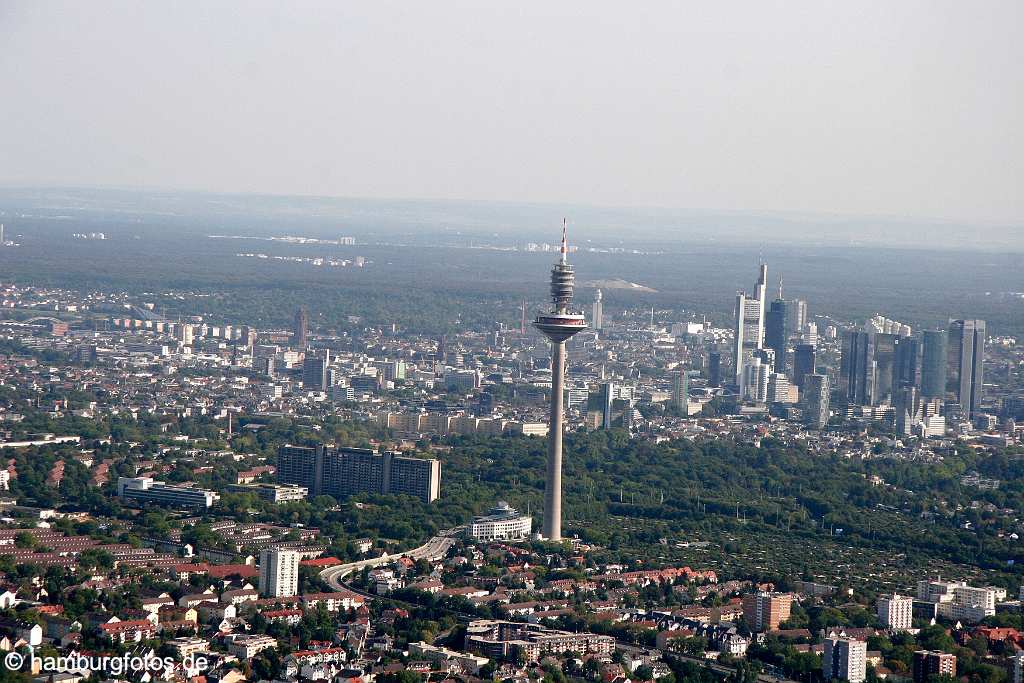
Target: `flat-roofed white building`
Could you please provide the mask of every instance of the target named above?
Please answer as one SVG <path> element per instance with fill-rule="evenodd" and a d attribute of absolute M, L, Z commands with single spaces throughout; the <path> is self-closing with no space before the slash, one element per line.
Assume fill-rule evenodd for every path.
<path fill-rule="evenodd" d="M 522 515 L 505 501 L 499 501 L 496 506 L 491 509 L 488 514 L 474 518 L 468 528 L 469 537 L 485 542 L 502 540 L 507 541 L 525 539 L 529 537 L 532 527 L 532 517 L 528 515 Z"/>
<path fill-rule="evenodd" d="M 877 614 L 879 621 L 890 629 L 899 630 L 909 630 L 912 625 L 913 598 L 896 594 L 879 597 L 877 604 Z"/>

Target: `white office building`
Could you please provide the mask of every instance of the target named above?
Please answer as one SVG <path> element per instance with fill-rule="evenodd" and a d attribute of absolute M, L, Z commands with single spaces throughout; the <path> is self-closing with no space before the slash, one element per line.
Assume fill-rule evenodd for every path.
<path fill-rule="evenodd" d="M 296 595 L 298 591 L 298 581 L 300 553 L 294 550 L 275 548 L 268 548 L 261 551 L 260 555 L 259 578 L 259 592 L 266 597 L 287 597 Z"/>
<path fill-rule="evenodd" d="M 743 383 L 744 397 L 759 403 L 765 403 L 768 397 L 768 386 L 769 382 L 770 366 L 762 362 L 760 358 L 754 357 L 744 368 L 744 379 Z"/>
<path fill-rule="evenodd" d="M 599 331 L 603 329 L 603 296 L 601 290 L 596 290 L 595 299 L 592 309 L 592 318 L 591 325 L 593 329 Z"/>
<path fill-rule="evenodd" d="M 198 508 L 203 509 L 212 507 L 219 499 L 219 495 L 215 492 L 189 486 L 173 485 L 147 477 L 119 477 L 117 487 L 118 497 L 125 501 L 131 501 L 141 504 L 151 503 L 165 506 L 181 508 Z"/>
<path fill-rule="evenodd" d="M 468 528 L 469 536 L 475 539 L 486 542 L 493 541 L 507 541 L 522 540 L 529 537 L 532 526 L 532 518 L 528 515 L 523 515 L 504 501 L 499 501 L 495 507 L 491 509 L 487 515 L 474 518 Z"/>

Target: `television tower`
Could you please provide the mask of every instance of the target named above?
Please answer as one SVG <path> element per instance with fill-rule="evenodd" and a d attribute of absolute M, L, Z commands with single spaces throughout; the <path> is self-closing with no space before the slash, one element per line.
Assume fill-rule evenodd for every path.
<path fill-rule="evenodd" d="M 545 508 L 542 534 L 547 540 L 561 541 L 561 489 L 562 447 L 564 414 L 563 401 L 565 366 L 565 341 L 587 327 L 583 314 L 571 312 L 570 307 L 572 300 L 574 284 L 574 271 L 567 261 L 568 250 L 566 222 L 563 218 L 563 231 L 559 259 L 551 270 L 550 288 L 553 305 L 552 313 L 538 315 L 533 325 L 550 340 L 552 345 L 552 392 L 550 408 L 549 441 L 545 494 Z"/>

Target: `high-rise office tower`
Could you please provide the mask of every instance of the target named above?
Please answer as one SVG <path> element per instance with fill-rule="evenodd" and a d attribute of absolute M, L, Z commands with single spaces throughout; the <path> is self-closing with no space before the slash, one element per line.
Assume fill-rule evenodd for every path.
<path fill-rule="evenodd" d="M 744 376 L 741 385 L 743 389 L 743 397 L 758 403 L 766 402 L 768 395 L 768 385 L 770 373 L 770 364 L 764 362 L 760 356 L 756 356 L 744 365 Z"/>
<path fill-rule="evenodd" d="M 185 323 L 186 324 L 178 324 L 175 329 L 176 337 L 184 346 L 191 346 L 194 342 L 194 329 L 193 325 Z"/>
<path fill-rule="evenodd" d="M 805 376 L 815 373 L 816 363 L 816 346 L 808 344 L 800 344 L 795 347 L 794 355 L 793 374 L 794 384 L 802 390 Z"/>
<path fill-rule="evenodd" d="M 794 402 L 791 400 L 792 392 L 791 394 L 792 387 L 788 377 L 781 373 L 773 372 L 769 374 L 767 389 L 767 402 L 774 403 L 788 404 Z"/>
<path fill-rule="evenodd" d="M 246 325 L 240 328 L 239 339 L 241 345 L 250 349 L 257 343 L 258 337 L 256 330 Z"/>
<path fill-rule="evenodd" d="M 298 592 L 299 562 L 301 555 L 298 551 L 279 548 L 264 548 L 260 554 L 259 581 L 259 591 L 265 597 L 273 598 L 295 596 Z"/>
<path fill-rule="evenodd" d="M 905 388 L 919 386 L 920 344 L 918 339 L 909 336 L 898 338 L 897 342 L 894 375 L 894 394 Z"/>
<path fill-rule="evenodd" d="M 764 345 L 768 348 L 774 350 L 774 369 L 778 374 L 787 372 L 786 350 L 790 332 L 787 326 L 788 314 L 787 316 L 788 302 L 778 299 L 771 302 L 769 310 L 765 313 Z"/>
<path fill-rule="evenodd" d="M 854 683 L 860 683 L 866 679 L 866 642 L 849 638 L 827 638 L 824 642 L 824 648 L 822 660 L 822 672 L 825 680 L 839 679 Z"/>
<path fill-rule="evenodd" d="M 855 405 L 873 405 L 875 401 L 875 362 L 874 341 L 871 334 L 858 331 L 847 331 L 843 336 L 839 380 L 839 393 L 844 402 Z"/>
<path fill-rule="evenodd" d="M 547 539 L 555 541 L 561 540 L 561 483 L 563 422 L 563 392 L 565 372 L 565 341 L 586 328 L 584 315 L 570 311 L 574 286 L 574 271 L 567 261 L 568 250 L 566 225 L 564 221 L 559 261 L 554 265 L 551 274 L 550 289 L 554 310 L 536 317 L 534 324 L 551 342 L 552 354 L 552 389 L 550 409 L 548 460 L 547 464 L 543 534 Z"/>
<path fill-rule="evenodd" d="M 258 356 L 253 359 L 253 366 L 256 371 L 271 378 L 273 378 L 275 374 L 275 358 L 272 356 Z"/>
<path fill-rule="evenodd" d="M 790 299 L 786 301 L 786 313 L 787 319 L 786 326 L 791 334 L 800 334 L 808 322 L 807 317 L 807 301 L 800 299 Z"/>
<path fill-rule="evenodd" d="M 311 390 L 323 391 L 328 387 L 327 376 L 328 378 L 329 351 L 324 350 L 322 354 L 307 353 L 303 363 L 303 387 L 306 391 Z"/>
<path fill-rule="evenodd" d="M 972 418 L 979 412 L 983 386 L 983 371 L 985 347 L 986 325 L 985 320 L 955 320 L 950 322 L 949 333 L 947 375 L 947 385 L 950 392 L 955 396 L 963 411 Z"/>
<path fill-rule="evenodd" d="M 896 367 L 896 352 L 898 336 L 896 334 L 880 333 L 874 335 L 875 386 L 871 404 L 876 405 L 887 400 L 891 402 L 894 396 L 894 391 Z"/>
<path fill-rule="evenodd" d="M 592 308 L 592 327 L 596 330 L 603 330 L 603 295 L 601 290 L 597 288 L 594 302 Z"/>
<path fill-rule="evenodd" d="M 921 383 L 921 394 L 926 397 L 932 398 L 944 396 L 946 391 L 946 372 L 948 360 L 948 336 L 946 331 L 938 330 L 930 330 L 923 333 L 922 344 Z"/>
<path fill-rule="evenodd" d="M 800 336 L 802 342 L 814 345 L 817 345 L 818 339 L 817 324 L 813 321 L 809 321 L 802 328 Z"/>
<path fill-rule="evenodd" d="M 707 375 L 709 387 L 717 388 L 721 386 L 721 353 L 716 351 L 712 351 L 708 353 Z"/>
<path fill-rule="evenodd" d="M 686 416 L 688 412 L 689 380 L 688 371 L 684 368 L 679 368 L 673 375 L 673 381 L 672 404 L 680 415 Z"/>
<path fill-rule="evenodd" d="M 606 382 L 600 384 L 589 411 L 595 412 L 599 415 L 598 424 L 599 428 L 604 429 L 611 429 L 613 418 L 613 403 L 616 397 L 615 387 L 614 383 Z"/>
<path fill-rule="evenodd" d="M 300 307 L 296 312 L 294 320 L 293 339 L 293 345 L 298 348 L 303 349 L 307 346 L 308 340 L 308 314 L 305 307 Z"/>
<path fill-rule="evenodd" d="M 747 375 L 743 369 L 750 363 L 755 351 L 763 348 L 765 315 L 767 272 L 767 265 L 761 264 L 759 272 L 759 277 L 752 297 L 743 292 L 738 293 L 736 301 L 734 355 L 735 382 L 742 396 L 746 394 L 744 380 Z"/>
<path fill-rule="evenodd" d="M 801 390 L 801 398 L 804 408 L 804 421 L 807 426 L 820 430 L 827 425 L 830 414 L 829 404 L 830 400 L 830 390 L 829 379 L 827 375 L 815 374 L 811 373 L 803 377 L 804 386 Z"/>

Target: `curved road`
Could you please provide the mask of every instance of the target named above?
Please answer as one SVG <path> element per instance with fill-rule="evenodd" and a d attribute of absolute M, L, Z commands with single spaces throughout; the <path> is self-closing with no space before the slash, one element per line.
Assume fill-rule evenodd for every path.
<path fill-rule="evenodd" d="M 394 561 L 403 556 L 408 557 L 414 560 L 423 559 L 430 561 L 442 558 L 455 542 L 451 536 L 456 530 L 450 530 L 432 538 L 424 545 L 408 551 L 390 554 L 385 554 L 379 557 L 339 565 L 325 569 L 320 574 L 320 578 L 326 582 L 335 591 L 348 590 L 342 583 L 342 579 L 346 576 L 365 567 L 374 567 Z"/>

